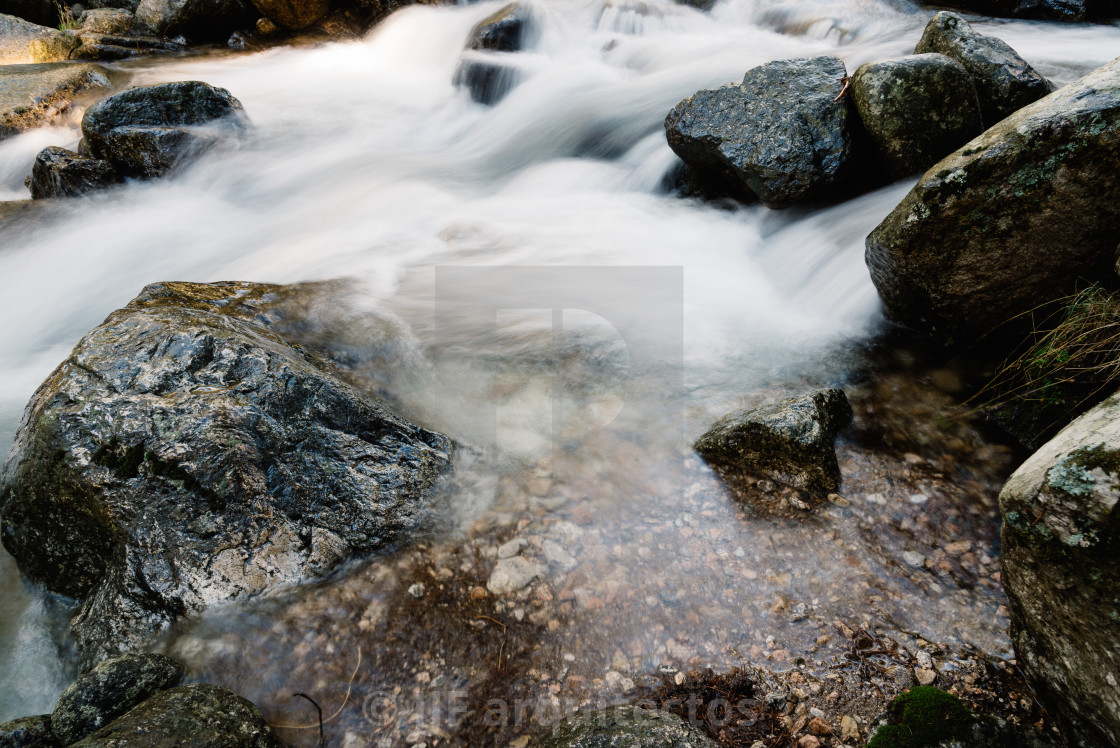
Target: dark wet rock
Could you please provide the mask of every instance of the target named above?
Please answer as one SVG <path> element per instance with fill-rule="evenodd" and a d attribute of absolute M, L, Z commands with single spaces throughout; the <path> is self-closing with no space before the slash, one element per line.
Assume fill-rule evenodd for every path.
<path fill-rule="evenodd" d="M 649 710 L 631 706 L 614 707 L 569 718 L 560 723 L 536 742 L 537 748 L 606 748 L 610 746 L 625 746 L 629 748 L 716 748 L 717 744 L 705 734 L 669 712 Z"/>
<path fill-rule="evenodd" d="M 184 51 L 185 45 L 175 42 L 153 37 L 131 36 L 85 32 L 80 35 L 80 44 L 70 54 L 70 58 L 76 60 L 114 61 L 133 57 L 175 54 Z"/>
<path fill-rule="evenodd" d="M 1120 184 L 1114 167 L 1120 158 L 1120 58 L 1005 119 L 933 167 L 867 239 L 866 261 L 890 319 L 950 342 L 990 333 L 1008 319 L 1073 292 L 1081 282 L 1112 279 L 1120 230 Z"/>
<path fill-rule="evenodd" d="M 1008 45 L 1000 39 L 979 34 L 961 17 L 954 13 L 944 11 L 936 14 L 929 22 L 915 50 L 916 54 L 939 53 L 952 58 L 964 66 L 971 76 L 976 89 L 985 126 L 989 127 L 1018 110 L 1049 94 L 1053 87 Z"/>
<path fill-rule="evenodd" d="M 92 155 L 110 162 L 124 175 L 143 178 L 160 176 L 219 144 L 235 139 L 245 130 L 247 121 L 241 104 L 227 90 L 194 81 L 133 88 L 99 101 L 87 110 L 82 121 L 82 132 Z"/>
<path fill-rule="evenodd" d="M 961 64 L 942 54 L 922 54 L 868 62 L 857 69 L 851 83 L 853 99 L 865 130 L 894 175 L 900 177 L 922 172 L 981 132 L 981 116 L 973 83 L 967 71 Z"/>
<path fill-rule="evenodd" d="M 450 467 L 448 439 L 403 420 L 339 378 L 329 364 L 278 335 L 271 326 L 301 304 L 306 288 L 239 283 L 153 285 L 86 336 L 38 390 L 24 415 L 0 483 L 0 533 L 27 578 L 52 590 L 86 600 L 71 624 L 84 664 L 136 647 L 170 621 L 211 607 L 324 575 L 350 557 L 407 540 L 418 525 L 434 484 Z"/>
<path fill-rule="evenodd" d="M 468 48 L 474 50 L 484 50 L 506 52 L 520 51 L 523 47 L 531 20 L 529 9 L 518 3 L 511 3 L 482 21 L 474 27 L 469 37 Z"/>
<path fill-rule="evenodd" d="M 160 38 L 169 38 L 183 35 L 194 41 L 224 41 L 233 30 L 252 26 L 257 16 L 248 0 L 141 0 L 135 11 L 132 29 L 135 33 Z"/>
<path fill-rule="evenodd" d="M 1019 664 L 1044 700 L 1066 718 L 1078 745 L 1120 745 L 1120 553 L 1120 397 L 1116 394 L 1073 422 L 1035 453 L 1008 480 L 999 497 L 1002 516 L 1002 578 L 1010 603 L 1013 641 Z"/>
<path fill-rule="evenodd" d="M 264 718 L 252 703 L 232 692 L 211 684 L 191 684 L 158 693 L 113 722 L 73 745 L 77 748 L 166 748 L 173 746 L 190 746 L 194 748 L 278 748 L 279 744 Z"/>
<path fill-rule="evenodd" d="M 681 102 L 666 116 L 665 125 L 669 145 L 682 160 L 694 168 L 749 189 L 769 205 L 782 206 L 824 195 L 844 178 L 848 170 L 852 152 L 849 128 L 849 104 L 841 94 L 846 73 L 842 62 L 833 56 L 772 62 L 748 71 L 741 83 L 699 92 Z"/>
<path fill-rule="evenodd" d="M 835 434 L 852 420 L 852 411 L 844 392 L 835 388 L 815 391 L 805 396 L 790 398 L 774 404 L 730 414 L 716 422 L 693 446 L 707 462 L 720 469 L 746 472 L 771 478 L 782 483 L 813 492 L 833 491 L 839 487 L 841 478 L 834 447 Z"/>
<path fill-rule="evenodd" d="M 1089 11 L 1087 0 L 950 0 L 943 2 L 927 3 L 942 7 L 947 6 L 983 15 L 1043 20 L 1077 22 L 1085 19 Z"/>
<path fill-rule="evenodd" d="M 282 28 L 293 30 L 303 29 L 322 19 L 329 12 L 331 5 L 330 0 L 252 0 L 253 4 L 260 13 Z"/>
<path fill-rule="evenodd" d="M 488 105 L 495 104 L 505 97 L 520 81 L 520 71 L 515 67 L 481 57 L 466 57 L 459 63 L 453 82 L 455 86 L 467 89 L 473 101 Z"/>
<path fill-rule="evenodd" d="M 130 653 L 107 660 L 81 676 L 64 691 L 57 703 L 51 717 L 52 730 L 64 745 L 69 745 L 105 726 L 157 693 L 178 686 L 184 677 L 184 668 L 179 662 L 163 655 L 142 653 Z"/>
<path fill-rule="evenodd" d="M 110 89 L 109 71 L 100 66 L 87 64 L 54 63 L 29 65 L 0 65 L 0 139 L 21 131 L 51 123 L 70 107 L 74 100 L 86 95 Z"/>
<path fill-rule="evenodd" d="M 56 29 L 36 24 L 12 15 L 0 14 L 0 64 L 6 65 L 36 62 L 33 58 L 30 51 L 31 44 L 37 42 L 48 42 L 68 36 Z"/>
<path fill-rule="evenodd" d="M 120 178 L 115 168 L 109 162 L 80 154 L 58 147 L 51 146 L 40 152 L 36 157 L 28 184 L 33 199 L 72 196 L 103 188 L 119 182 Z"/>
<path fill-rule="evenodd" d="M 90 8 L 94 9 L 103 8 L 115 8 L 122 9 L 134 14 L 138 8 L 140 0 L 87 0 L 86 5 Z"/>
<path fill-rule="evenodd" d="M 12 720 L 0 725 L 0 748 L 61 748 L 62 745 L 55 736 L 51 728 L 51 715 L 41 715 Z"/>
<path fill-rule="evenodd" d="M 82 30 L 88 32 L 120 35 L 128 33 L 133 21 L 133 15 L 126 10 L 118 8 L 98 8 L 88 10 L 82 14 L 80 21 Z"/>

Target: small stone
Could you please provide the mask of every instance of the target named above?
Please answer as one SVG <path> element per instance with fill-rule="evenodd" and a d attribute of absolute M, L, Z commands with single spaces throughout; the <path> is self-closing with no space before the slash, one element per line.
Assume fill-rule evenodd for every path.
<path fill-rule="evenodd" d="M 968 552 L 971 548 L 972 545 L 970 541 L 964 540 L 947 544 L 944 549 L 947 554 L 955 556 L 958 556 Z"/>
<path fill-rule="evenodd" d="M 799 748 L 819 748 L 820 744 L 820 740 L 816 737 L 812 735 L 807 735 L 802 737 L 798 741 Z"/>
<path fill-rule="evenodd" d="M 501 559 L 511 558 L 519 555 L 522 549 L 529 545 L 526 539 L 518 537 L 511 540 L 505 543 L 498 548 L 498 557 Z"/>
<path fill-rule="evenodd" d="M 471 591 L 470 599 L 475 601 L 483 599 L 488 595 L 487 591 L 484 587 L 480 586 L 475 586 Z"/>
<path fill-rule="evenodd" d="M 820 717 L 813 717 L 810 721 L 808 727 L 811 734 L 815 736 L 827 736 L 832 734 L 832 729 L 825 720 Z"/>
<path fill-rule="evenodd" d="M 422 598 L 425 594 L 425 586 L 420 583 L 413 583 L 408 590 L 408 594 L 412 597 L 417 599 Z"/>
<path fill-rule="evenodd" d="M 496 566 L 487 584 L 487 589 L 495 595 L 506 594 L 520 590 L 527 586 L 535 579 L 545 574 L 548 570 L 544 565 L 519 556 L 501 559 Z"/>
<path fill-rule="evenodd" d="M 851 502 L 843 496 L 835 493 L 830 493 L 827 497 L 828 501 L 839 506 L 846 507 L 851 505 Z"/>
<path fill-rule="evenodd" d="M 841 739 L 846 742 L 851 742 L 860 740 L 860 730 L 858 724 L 855 719 L 848 715 L 844 715 L 841 719 Z"/>
<path fill-rule="evenodd" d="M 912 567 L 922 567 L 925 560 L 922 554 L 912 551 L 905 551 L 902 555 L 905 562 Z"/>
<path fill-rule="evenodd" d="M 921 686 L 927 686 L 931 685 L 935 682 L 937 675 L 934 670 L 925 668 L 915 668 L 914 671 L 915 676 Z"/>
<path fill-rule="evenodd" d="M 546 560 L 551 564 L 555 564 L 564 569 L 573 569 L 577 564 L 576 559 L 570 554 L 558 543 L 552 540 L 545 540 L 541 546 L 541 550 Z"/>
<path fill-rule="evenodd" d="M 887 498 L 882 493 L 872 493 L 865 496 L 865 500 L 869 503 L 879 505 L 887 505 Z"/>
<path fill-rule="evenodd" d="M 933 669 L 933 660 L 931 655 L 927 651 L 919 649 L 915 654 L 915 656 L 919 664 L 919 667 L 926 669 Z"/>
<path fill-rule="evenodd" d="M 909 495 L 908 500 L 911 504 L 921 505 L 926 503 L 930 499 L 927 495 L 920 493 Z"/>

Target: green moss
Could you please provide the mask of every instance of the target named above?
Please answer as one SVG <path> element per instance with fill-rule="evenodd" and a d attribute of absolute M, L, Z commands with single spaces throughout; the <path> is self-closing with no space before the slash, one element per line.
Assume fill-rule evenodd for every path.
<path fill-rule="evenodd" d="M 925 746 L 935 746 L 942 741 L 967 738 L 975 719 L 972 713 L 957 697 L 933 687 L 921 686 L 899 695 L 888 708 L 891 724 L 880 728 L 869 742 L 866 748 L 921 748 Z"/>

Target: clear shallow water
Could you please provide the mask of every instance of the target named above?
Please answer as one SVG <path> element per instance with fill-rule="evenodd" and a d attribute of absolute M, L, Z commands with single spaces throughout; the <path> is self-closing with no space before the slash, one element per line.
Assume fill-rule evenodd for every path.
<path fill-rule="evenodd" d="M 517 55 L 524 81 L 495 108 L 477 106 L 451 84 L 470 27 L 502 4 L 404 9 L 359 42 L 199 60 L 129 65 L 135 84 L 197 78 L 227 88 L 242 101 L 255 126 L 254 137 L 239 150 L 212 155 L 171 180 L 128 186 L 70 202 L 66 213 L 6 231 L 0 251 L 0 319 L 0 449 L 7 445 L 29 394 L 84 333 L 150 282 L 162 280 L 285 282 L 346 277 L 358 280 L 360 310 L 394 322 L 394 350 L 408 352 L 408 365 L 383 376 L 407 413 L 468 442 L 489 429 L 495 410 L 504 413 L 505 455 L 478 471 L 478 489 L 455 504 L 466 525 L 493 510 L 517 513 L 494 496 L 493 484 L 547 453 L 553 441 L 553 370 L 538 363 L 551 319 L 513 316 L 496 339 L 479 319 L 467 319 L 450 334 L 432 327 L 435 266 L 655 266 L 683 268 L 683 334 L 659 341 L 667 357 L 683 348 L 683 398 L 650 416 L 645 427 L 683 411 L 682 437 L 691 437 L 727 408 L 795 381 L 844 382 L 854 364 L 839 352 L 881 328 L 878 302 L 863 263 L 863 238 L 906 192 L 904 183 L 835 207 L 777 213 L 757 206 L 726 210 L 661 194 L 658 186 L 674 163 L 660 124 L 672 105 L 695 90 L 740 79 L 745 69 L 773 59 L 829 53 L 843 57 L 850 71 L 866 60 L 910 52 L 929 13 L 905 3 L 724 1 L 707 14 L 668 2 L 568 1 L 533 5 L 541 30 L 533 49 Z M 0 719 L 48 710 L 68 675 L 50 643 L 47 609 L 23 592 L 10 559 L 4 556 L 0 660 Z M 1120 46 L 1118 28 L 994 22 L 981 28 L 999 34 L 1060 81 L 1103 62 Z M 595 366 L 604 327 L 586 342 L 570 341 L 579 387 L 567 395 L 570 409 L 600 422 L 640 390 L 617 386 L 614 366 Z M 55 127 L 0 142 L 0 199 L 18 199 L 34 153 L 47 144 L 73 145 L 78 131 Z M 659 484 L 660 468 L 639 456 L 618 482 Z M 599 446 L 604 455 L 622 454 L 618 439 Z M 565 437 L 579 444 L 596 443 L 578 429 Z M 633 369 L 634 381 L 648 383 L 656 372 Z M 589 480 L 569 465 L 566 484 Z M 458 343 L 470 356 L 440 355 Z M 589 270 L 581 283 L 603 281 Z M 633 527 L 611 531 L 630 539 Z M 644 333 L 657 346 L 656 328 Z"/>

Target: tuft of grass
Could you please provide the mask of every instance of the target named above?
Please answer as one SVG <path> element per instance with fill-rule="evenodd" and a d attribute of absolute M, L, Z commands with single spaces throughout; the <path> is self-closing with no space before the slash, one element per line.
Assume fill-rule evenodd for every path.
<path fill-rule="evenodd" d="M 70 7 L 55 0 L 54 4 L 58 15 L 59 21 L 57 28 L 61 31 L 71 30 L 79 28 L 80 24 L 74 16 Z"/>
<path fill-rule="evenodd" d="M 1033 447 L 1047 439 L 1074 417 L 1120 387 L 1120 295 L 1094 284 L 1080 292 L 1061 299 L 1041 310 L 1030 313 L 1032 331 L 1025 341 L 1002 363 L 991 380 L 969 402 L 977 409 L 991 412 Z"/>

